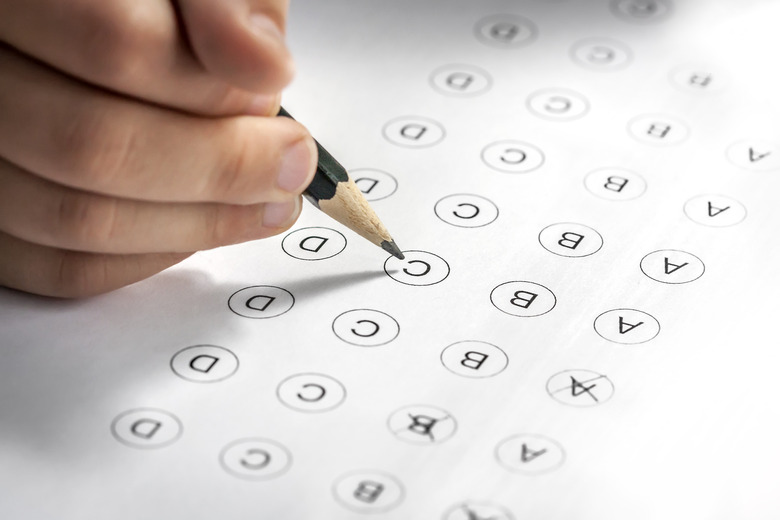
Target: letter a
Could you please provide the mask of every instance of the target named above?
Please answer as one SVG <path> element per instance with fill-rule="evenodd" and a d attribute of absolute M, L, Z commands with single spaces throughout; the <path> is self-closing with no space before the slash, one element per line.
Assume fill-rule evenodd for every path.
<path fill-rule="evenodd" d="M 527 463 L 542 455 L 547 452 L 547 449 L 545 448 L 536 451 L 529 448 L 526 443 L 523 443 L 521 450 L 521 460 L 523 463 Z"/>
<path fill-rule="evenodd" d="M 762 153 L 760 152 L 756 153 L 754 149 L 751 147 L 749 147 L 749 160 L 751 163 L 754 162 L 761 160 L 769 155 L 771 155 L 771 152 L 766 152 Z"/>
<path fill-rule="evenodd" d="M 709 217 L 713 217 L 716 216 L 722 212 L 728 210 L 731 206 L 727 206 L 723 208 L 719 208 L 712 205 L 712 204 L 709 200 L 708 203 L 708 213 Z"/>
<path fill-rule="evenodd" d="M 664 270 L 667 275 L 674 273 L 675 271 L 688 265 L 688 261 L 682 264 L 674 264 L 670 262 L 668 257 L 664 257 Z M 670 266 L 674 268 L 670 269 Z"/>
<path fill-rule="evenodd" d="M 624 321 L 623 317 L 619 315 L 619 333 L 624 334 L 643 324 L 645 322 L 639 322 L 635 324 L 632 324 Z"/>

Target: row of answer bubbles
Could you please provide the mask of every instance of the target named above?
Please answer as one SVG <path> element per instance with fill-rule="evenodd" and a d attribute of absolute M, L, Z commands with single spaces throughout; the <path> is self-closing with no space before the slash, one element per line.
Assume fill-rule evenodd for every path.
<path fill-rule="evenodd" d="M 510 281 L 499 284 L 491 291 L 490 298 L 494 306 L 505 313 L 522 317 L 540 316 L 552 310 L 556 304 L 556 297 L 550 289 L 538 283 L 530 281 Z M 652 280 L 667 284 L 682 284 L 694 281 L 701 277 L 705 270 L 704 263 L 696 256 L 685 251 L 666 249 L 652 252 L 644 256 L 639 263 L 640 271 Z M 291 292 L 279 287 L 262 285 L 243 288 L 230 296 L 227 304 L 235 314 L 248 318 L 259 319 L 273 318 L 286 313 L 293 307 L 295 300 Z M 402 261 L 391 257 L 386 261 L 385 270 L 391 278 L 406 285 L 427 286 L 441 283 L 449 274 L 449 264 L 440 256 L 424 251 L 405 251 L 406 258 Z M 553 238 L 560 236 L 559 240 L 550 239 L 550 243 L 565 250 L 576 247 L 580 244 L 601 244 L 600 234 L 593 232 L 589 242 L 585 240 L 586 235 L 570 231 L 557 231 Z M 377 322 L 358 322 L 350 329 L 353 337 L 374 337 L 378 329 Z M 342 325 L 334 325 L 334 331 L 343 333 Z M 581 231 L 586 228 L 578 227 Z"/>
<path fill-rule="evenodd" d="M 483 196 L 475 194 L 462 193 L 449 195 L 436 202 L 434 212 L 441 220 L 459 227 L 481 227 L 491 223 L 497 219 L 500 210 L 493 202 Z M 635 172 L 624 168 L 608 167 L 594 170 L 586 175 L 583 182 L 586 189 L 593 194 L 601 198 L 612 201 L 626 201 L 638 198 L 646 191 L 647 185 L 643 177 Z M 733 198 L 717 194 L 701 194 L 687 201 L 684 206 L 684 213 L 697 223 L 715 227 L 724 227 L 736 224 L 742 221 L 746 215 L 746 208 Z M 313 239 L 311 244 L 287 247 L 283 246 L 289 255 L 302 259 L 309 259 L 309 253 L 317 252 L 322 243 Z M 389 181 L 381 178 L 378 170 L 372 170 L 360 179 L 374 187 L 378 187 Z M 516 143 L 509 145 L 505 143 L 504 146 L 511 146 L 499 153 L 527 154 L 527 149 L 522 148 Z M 302 256 L 298 256 L 292 252 L 296 250 L 308 251 Z M 343 250 L 342 246 L 336 249 L 335 253 L 320 258 L 327 258 Z M 338 243 L 345 246 L 345 238 Z M 334 250 L 332 244 L 327 251 Z M 398 184 L 393 180 L 394 188 Z"/>
<path fill-rule="evenodd" d="M 543 248 L 555 255 L 574 258 L 590 256 L 601 250 L 605 240 L 599 232 L 584 224 L 573 222 L 562 222 L 548 225 L 539 232 L 538 241 Z M 306 261 L 325 260 L 337 255 L 346 249 L 346 239 L 343 234 L 331 228 L 319 227 L 309 227 L 296 230 L 286 235 L 282 242 L 282 249 L 293 258 Z M 440 200 L 435 207 L 436 214 L 442 221 L 457 227 L 469 228 L 482 227 L 492 223 L 498 216 L 498 208 L 487 199 L 472 194 L 456 194 Z M 444 259 L 430 252 L 409 250 L 409 258 L 404 260 L 388 258 L 385 264 L 385 272 L 397 281 L 411 285 L 431 285 L 442 281 L 449 275 L 449 265 Z M 694 222 L 713 227 L 727 227 L 741 222 L 746 217 L 746 209 L 738 202 L 727 197 L 704 195 L 690 200 L 684 207 L 685 214 Z M 252 302 L 251 307 L 261 311 L 274 300 L 270 296 Z"/>
<path fill-rule="evenodd" d="M 185 348 L 176 353 L 171 361 L 171 369 L 177 376 L 192 382 L 210 383 L 222 381 L 234 375 L 240 366 L 236 355 L 224 347 L 213 345 L 194 345 Z M 484 341 L 467 340 L 454 343 L 444 348 L 440 357 L 442 365 L 452 372 L 465 377 L 477 378 L 492 377 L 502 372 L 508 366 L 509 358 L 500 347 Z M 337 337 L 349 344 L 361 347 L 376 347 L 389 344 L 398 337 L 400 327 L 395 319 L 383 312 L 370 309 L 355 309 L 341 314 L 333 321 L 333 329 Z M 593 323 L 594 330 L 603 338 L 615 343 L 630 345 L 643 343 L 656 337 L 660 331 L 660 324 L 653 316 L 641 310 L 622 308 L 605 311 L 597 316 Z M 309 380 L 306 385 L 312 389 L 296 395 L 301 402 L 308 403 L 304 408 L 313 410 L 328 409 L 344 400 L 344 391 L 326 393 L 327 381 L 316 383 Z M 524 306 L 538 298 L 538 291 L 544 287 L 526 282 L 509 282 L 496 289 L 508 290 L 510 305 L 516 302 Z M 294 386 L 295 381 L 280 384 L 279 397 L 288 404 L 298 402 L 281 389 L 288 383 Z M 334 403 L 334 394 L 339 396 Z M 309 374 L 306 378 L 317 377 Z"/>
<path fill-rule="evenodd" d="M 484 94 L 493 88 L 493 79 L 489 72 L 477 66 L 466 64 L 447 64 L 439 67 L 433 71 L 429 77 L 429 83 L 436 92 L 452 97 L 469 98 Z M 535 91 L 529 95 L 526 101 L 527 108 L 536 115 L 547 119 L 564 121 L 578 118 L 589 111 L 589 101 L 581 94 L 568 88 L 548 88 Z M 685 92 L 701 94 L 713 94 L 724 91 L 730 82 L 725 73 L 717 67 L 710 64 L 685 64 L 673 68 L 669 73 L 669 80 L 674 87 Z M 622 44 L 608 40 L 585 40 L 573 48 L 572 55 L 576 63 L 598 70 L 612 71 L 621 69 L 629 63 L 630 53 Z"/>
<path fill-rule="evenodd" d="M 277 385 L 277 396 L 282 403 L 289 407 L 302 412 L 318 412 L 330 410 L 340 405 L 346 399 L 346 389 L 339 381 L 325 374 L 307 372 L 289 376 Z M 187 381 L 198 383 L 214 383 L 222 381 L 234 375 L 238 369 L 238 357 L 226 347 L 211 345 L 194 345 L 177 351 L 171 361 L 171 368 L 174 374 Z M 503 349 L 491 343 L 475 340 L 464 340 L 445 346 L 440 355 L 440 361 L 443 367 L 454 374 L 468 378 L 486 378 L 495 376 L 506 370 L 510 359 Z M 635 344 L 652 339 L 661 330 L 657 320 L 647 313 L 633 309 L 614 309 L 600 314 L 593 324 L 599 335 L 616 343 Z M 379 311 L 365 310 L 350 311 L 370 315 Z M 644 329 L 637 335 L 635 330 Z"/>
<path fill-rule="evenodd" d="M 507 173 L 528 173 L 540 168 L 545 163 L 545 154 L 538 146 L 524 141 L 514 140 L 504 140 L 491 143 L 482 148 L 481 156 L 484 163 L 492 169 Z M 441 123 L 426 117 L 410 115 L 398 117 L 386 123 L 382 129 L 382 134 L 390 143 L 407 148 L 424 148 L 438 144 L 445 138 L 446 132 Z M 687 124 L 675 117 L 665 114 L 643 114 L 629 120 L 626 127 L 630 136 L 642 143 L 661 146 L 679 144 L 688 138 L 690 131 Z M 726 158 L 734 165 L 747 170 L 758 171 L 767 171 L 780 170 L 780 144 L 766 139 L 752 139 L 734 142 L 725 151 Z"/>
<path fill-rule="evenodd" d="M 176 442 L 182 435 L 184 430 L 182 422 L 171 412 L 154 408 L 134 408 L 121 413 L 111 422 L 111 431 L 116 440 L 127 446 L 147 449 L 162 448 Z M 386 422 L 389 432 L 400 440 L 414 444 L 430 445 L 445 442 L 456 434 L 458 422 L 452 414 L 438 406 L 414 404 L 402 407 L 390 413 Z M 280 383 L 277 393 L 284 404 L 292 409 L 303 412 L 321 412 L 333 409 L 344 401 L 346 391 L 341 383 L 328 375 L 307 373 L 291 376 Z M 547 380 L 546 391 L 550 397 L 562 404 L 578 407 L 588 407 L 600 405 L 608 401 L 614 393 L 614 385 L 607 376 L 590 370 L 574 369 L 556 373 Z M 243 470 L 230 463 L 230 453 L 234 451 L 235 441 L 224 448 L 221 457 L 224 464 L 227 459 L 228 470 L 239 475 L 264 478 L 279 475 L 290 462 L 289 451 L 277 444 L 273 450 L 264 450 L 263 456 L 255 458 L 255 463 L 245 463 Z M 308 403 L 325 400 L 325 396 L 330 394 L 325 403 L 312 408 Z M 535 472 L 534 466 L 522 466 L 517 468 Z"/>
<path fill-rule="evenodd" d="M 484 163 L 492 169 L 507 173 L 528 173 L 539 169 L 545 162 L 545 155 L 541 148 L 531 143 L 518 140 L 502 140 L 490 143 L 483 147 L 480 155 Z M 395 118 L 384 125 L 382 132 L 385 139 L 396 145 L 407 148 L 423 148 L 433 146 L 445 139 L 446 132 L 442 124 L 430 118 L 412 115 Z M 628 120 L 626 128 L 630 136 L 642 143 L 659 146 L 676 145 L 687 139 L 690 134 L 688 125 L 675 116 L 664 114 L 642 114 Z M 760 172 L 780 170 L 780 143 L 765 139 L 750 139 L 734 142 L 725 151 L 725 157 L 734 165 L 747 170 Z"/>
<path fill-rule="evenodd" d="M 525 47 L 533 43 L 538 38 L 539 30 L 534 22 L 526 17 L 510 13 L 503 13 L 488 16 L 478 20 L 474 26 L 473 32 L 478 41 L 490 46 L 503 49 L 515 49 Z M 609 5 L 611 13 L 619 20 L 631 23 L 642 24 L 649 24 L 663 22 L 670 18 L 673 11 L 673 5 L 671 0 L 612 0 Z"/>

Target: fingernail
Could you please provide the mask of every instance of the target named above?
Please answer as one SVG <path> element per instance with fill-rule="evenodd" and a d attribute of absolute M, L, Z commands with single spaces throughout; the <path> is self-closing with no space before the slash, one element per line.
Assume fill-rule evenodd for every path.
<path fill-rule="evenodd" d="M 263 14 L 252 14 L 250 17 L 250 24 L 254 32 L 258 35 L 264 38 L 269 38 L 276 42 L 280 45 L 285 46 L 284 37 L 276 23 L 267 16 Z"/>
<path fill-rule="evenodd" d="M 264 208 L 263 219 L 263 226 L 267 228 L 275 228 L 284 227 L 298 214 L 300 202 L 300 197 L 296 197 L 292 200 L 282 202 L 266 203 Z"/>
<path fill-rule="evenodd" d="M 245 115 L 258 116 L 273 116 L 278 112 L 279 102 L 281 95 L 279 94 L 267 95 L 261 94 L 253 97 L 249 102 L 245 110 Z"/>
<path fill-rule="evenodd" d="M 313 160 L 313 156 L 317 156 L 312 139 L 301 139 L 286 150 L 283 155 L 277 180 L 279 188 L 292 193 L 301 193 L 306 187 L 312 167 Z"/>

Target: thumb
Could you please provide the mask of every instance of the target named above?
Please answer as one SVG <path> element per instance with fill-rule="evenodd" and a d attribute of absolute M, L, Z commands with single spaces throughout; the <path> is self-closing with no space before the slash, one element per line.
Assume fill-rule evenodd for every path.
<path fill-rule="evenodd" d="M 277 93 L 290 82 L 293 74 L 292 59 L 284 41 L 287 6 L 287 0 L 178 0 L 179 7 L 186 37 L 197 59 L 207 71 L 233 86 L 257 93 L 268 94 Z"/>

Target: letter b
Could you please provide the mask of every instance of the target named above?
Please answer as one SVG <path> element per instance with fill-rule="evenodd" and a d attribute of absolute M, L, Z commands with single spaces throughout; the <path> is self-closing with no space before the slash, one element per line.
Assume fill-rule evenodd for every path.
<path fill-rule="evenodd" d="M 368 503 L 374 503 L 384 490 L 384 485 L 378 482 L 370 481 L 361 481 L 356 489 L 354 490 L 353 495 L 356 499 Z"/>
<path fill-rule="evenodd" d="M 565 247 L 569 249 L 576 249 L 581 242 L 584 238 L 584 235 L 572 232 L 565 232 L 561 235 L 561 239 L 557 242 L 559 246 Z"/>
<path fill-rule="evenodd" d="M 510 301 L 511 304 L 525 309 L 529 308 L 532 303 L 538 296 L 538 294 L 523 290 L 515 291 L 513 297 Z"/>
<path fill-rule="evenodd" d="M 478 370 L 488 358 L 488 355 L 480 352 L 473 351 L 469 351 L 464 354 L 464 356 L 460 363 L 463 366 L 474 370 Z"/>

